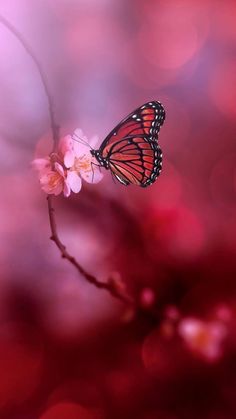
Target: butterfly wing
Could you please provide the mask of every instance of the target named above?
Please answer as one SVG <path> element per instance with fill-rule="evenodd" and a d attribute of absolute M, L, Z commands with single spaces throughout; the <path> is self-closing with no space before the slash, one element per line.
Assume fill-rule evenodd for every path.
<path fill-rule="evenodd" d="M 118 124 L 105 139 L 98 150 L 92 152 L 96 157 L 100 164 L 111 170 L 111 172 L 123 185 L 135 184 L 144 187 L 148 186 L 154 182 L 161 171 L 162 163 L 162 153 L 157 141 L 160 128 L 164 121 L 165 117 L 165 112 L 163 106 L 158 101 L 153 101 L 145 104 L 134 111 Z"/>
<path fill-rule="evenodd" d="M 113 145 L 123 141 L 126 139 L 132 138 L 136 136 L 147 136 L 152 139 L 157 141 L 158 137 L 158 133 L 162 124 L 164 123 L 165 117 L 165 111 L 161 103 L 157 101 L 153 101 L 145 104 L 134 111 L 130 114 L 117 125 L 110 133 L 105 139 L 101 145 L 99 150 L 101 157 L 106 158 L 112 153 L 112 149 Z"/>
<path fill-rule="evenodd" d="M 109 167 L 114 176 L 122 183 L 125 185 L 134 184 L 144 187 L 151 185 L 156 179 L 156 178 L 160 173 L 162 165 L 162 155 L 161 150 L 156 141 L 150 139 L 145 137 L 137 135 L 129 139 L 125 139 L 114 145 L 109 157 Z"/>

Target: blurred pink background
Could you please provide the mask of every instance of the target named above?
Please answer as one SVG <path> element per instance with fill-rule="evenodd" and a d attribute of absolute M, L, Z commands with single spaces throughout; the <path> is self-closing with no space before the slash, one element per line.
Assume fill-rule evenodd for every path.
<path fill-rule="evenodd" d="M 112 275 L 119 276 L 126 282 L 129 292 L 141 301 L 145 310 L 152 305 L 159 314 L 156 323 L 137 316 L 107 293 L 91 286 L 63 259 L 49 238 L 50 234 L 45 194 L 40 191 L 36 175 L 32 170 L 30 164 L 36 152 L 51 135 L 47 101 L 35 66 L 18 41 L 4 26 L 0 24 L 0 86 L 1 188 L 0 225 L 0 419 L 192 419 L 236 419 L 236 216 L 236 1 L 156 0 L 117 1 L 111 0 L 46 0 L 39 2 L 27 0 L 1 0 L 0 13 L 16 26 L 31 45 L 46 72 L 62 136 L 80 126 L 88 137 L 98 134 L 101 141 L 120 120 L 133 109 L 149 100 L 160 100 L 165 107 L 167 116 L 159 138 L 163 154 L 163 171 L 156 183 L 147 189 L 114 185 L 109 172 L 99 185 L 84 185 L 82 192 L 67 199 L 57 198 L 55 202 L 59 232 L 63 241 L 84 267 L 102 281 Z"/>

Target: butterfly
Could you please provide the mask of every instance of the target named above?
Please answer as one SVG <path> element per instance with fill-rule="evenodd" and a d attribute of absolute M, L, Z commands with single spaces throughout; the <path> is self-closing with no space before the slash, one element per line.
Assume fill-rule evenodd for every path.
<path fill-rule="evenodd" d="M 115 178 L 121 183 L 126 186 L 132 184 L 137 185 L 142 187 L 146 187 L 154 183 L 161 171 L 162 167 L 162 152 L 158 144 L 158 135 L 160 128 L 163 124 L 165 119 L 165 111 L 162 105 L 159 101 L 153 101 L 145 104 L 135 110 L 120 122 L 109 134 L 104 140 L 98 150 L 90 149 L 91 154 L 95 157 L 99 165 L 110 171 Z"/>

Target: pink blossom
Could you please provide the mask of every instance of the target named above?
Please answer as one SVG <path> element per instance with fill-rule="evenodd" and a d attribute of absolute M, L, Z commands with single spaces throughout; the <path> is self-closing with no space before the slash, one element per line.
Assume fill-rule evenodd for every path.
<path fill-rule="evenodd" d="M 42 190 L 48 194 L 59 195 L 62 191 L 66 197 L 70 195 L 70 189 L 66 179 L 66 174 L 62 164 L 55 160 L 57 159 L 58 155 L 52 155 L 54 156 L 36 159 L 32 162 L 32 166 L 38 171 L 39 175 L 39 179 Z"/>
<path fill-rule="evenodd" d="M 205 322 L 198 319 L 190 318 L 184 318 L 179 324 L 179 333 L 182 338 L 189 349 L 196 354 L 206 359 L 211 361 L 216 360 L 221 356 L 222 352 L 222 343 L 226 335 L 226 330 L 225 326 L 221 323 L 216 321 L 209 322 Z"/>
<path fill-rule="evenodd" d="M 97 183 L 101 180 L 103 176 L 90 152 L 90 146 L 83 143 L 88 143 L 87 139 L 83 134 L 81 130 L 77 129 L 73 136 L 67 135 L 60 140 L 57 152 L 43 158 L 35 159 L 32 163 L 33 167 L 39 172 L 39 179 L 42 190 L 48 194 L 58 195 L 63 192 L 64 196 L 68 197 L 71 192 L 78 193 L 82 188 L 82 178 L 89 183 Z M 97 137 L 95 137 L 90 141 L 91 146 L 95 147 L 95 141 L 97 141 Z"/>
<path fill-rule="evenodd" d="M 70 146 L 64 156 L 64 163 L 66 168 L 68 168 L 70 173 L 74 173 L 73 174 L 75 180 L 75 176 L 80 176 L 84 180 L 89 183 L 97 183 L 101 180 L 103 176 L 98 165 L 98 164 L 90 152 L 90 148 L 86 145 L 81 143 L 80 140 L 88 144 L 87 138 L 83 134 L 82 130 L 76 129 L 71 139 Z M 96 148 L 95 147 L 98 141 L 98 137 L 94 136 L 89 143 L 92 148 Z"/>

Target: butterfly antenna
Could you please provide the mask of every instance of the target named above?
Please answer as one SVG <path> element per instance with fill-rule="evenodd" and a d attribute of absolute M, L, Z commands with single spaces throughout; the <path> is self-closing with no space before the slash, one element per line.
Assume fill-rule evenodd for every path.
<path fill-rule="evenodd" d="M 82 144 L 83 145 L 84 145 L 90 148 L 91 150 L 92 148 L 89 143 L 82 138 L 76 134 L 73 134 L 72 137 L 73 140 Z"/>

